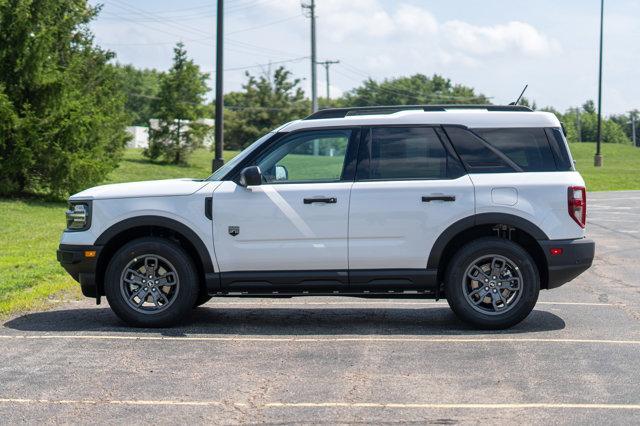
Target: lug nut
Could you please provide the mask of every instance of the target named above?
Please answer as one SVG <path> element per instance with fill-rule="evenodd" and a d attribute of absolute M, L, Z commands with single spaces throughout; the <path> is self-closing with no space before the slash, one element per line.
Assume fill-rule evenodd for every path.
<path fill-rule="evenodd" d="M 496 293 L 497 291 L 497 289 L 493 289 L 493 292 Z"/>
<path fill-rule="evenodd" d="M 158 284 L 160 282 L 157 280 L 156 279 L 155 284 Z"/>
<path fill-rule="evenodd" d="M 489 287 L 485 287 L 485 291 L 488 291 L 489 289 Z"/>
<path fill-rule="evenodd" d="M 486 279 L 485 278 L 485 282 L 488 282 L 490 280 Z"/>
<path fill-rule="evenodd" d="M 146 287 L 145 286 L 144 291 L 148 291 L 148 288 Z"/>

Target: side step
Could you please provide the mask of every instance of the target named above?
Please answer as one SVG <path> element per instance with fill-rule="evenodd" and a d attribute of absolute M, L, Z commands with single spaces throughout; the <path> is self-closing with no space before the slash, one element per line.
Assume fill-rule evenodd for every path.
<path fill-rule="evenodd" d="M 319 291 L 303 291 L 297 292 L 291 291 L 255 292 L 251 291 L 229 292 L 217 292 L 210 296 L 217 297 L 238 297 L 271 298 L 285 298 L 315 296 L 336 296 L 377 299 L 395 298 L 400 299 L 435 299 L 437 296 L 435 289 L 433 290 L 400 290 L 378 291 L 363 291 L 359 292 L 349 291 L 329 291 L 325 292 Z"/>

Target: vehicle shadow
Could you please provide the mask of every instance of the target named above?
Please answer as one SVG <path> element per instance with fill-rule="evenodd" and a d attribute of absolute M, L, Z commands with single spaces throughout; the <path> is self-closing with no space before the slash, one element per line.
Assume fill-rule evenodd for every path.
<path fill-rule="evenodd" d="M 159 333 L 166 336 L 197 335 L 266 335 L 275 336 L 336 335 L 368 335 L 379 336 L 402 335 L 435 335 L 439 336 L 525 333 L 560 330 L 565 328 L 565 320 L 550 312 L 535 310 L 521 323 L 507 330 L 495 331 L 477 330 L 461 322 L 448 307 L 407 308 L 394 308 L 392 304 L 378 308 L 329 308 L 271 307 L 230 308 L 225 306 L 216 307 L 214 302 L 195 310 L 191 318 L 186 322 L 176 327 L 164 329 L 145 329 L 128 327 L 115 316 L 109 308 L 68 309 L 26 314 L 6 322 L 3 327 L 21 331 L 42 332 L 81 332 L 104 333 L 114 332 L 135 334 L 148 333 Z"/>

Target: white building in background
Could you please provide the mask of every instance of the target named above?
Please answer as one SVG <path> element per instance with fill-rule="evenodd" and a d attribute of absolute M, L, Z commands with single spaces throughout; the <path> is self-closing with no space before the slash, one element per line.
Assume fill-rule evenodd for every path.
<path fill-rule="evenodd" d="M 203 145 L 208 148 L 214 144 L 214 126 L 215 120 L 211 119 L 199 119 L 195 122 L 206 125 L 210 128 L 203 140 Z M 157 130 L 160 128 L 160 119 L 149 119 L 150 129 Z M 182 122 L 182 126 L 188 127 L 189 121 L 186 120 Z M 148 147 L 148 141 L 147 144 Z"/>
<path fill-rule="evenodd" d="M 127 148 L 148 148 L 149 144 L 149 127 L 139 126 L 131 126 L 126 128 L 126 130 L 133 138 L 127 143 Z M 199 123 L 204 124 L 210 127 L 210 129 L 203 141 L 204 146 L 208 148 L 214 144 L 214 125 L 215 121 L 212 119 L 200 119 L 196 121 Z M 150 129 L 159 129 L 159 119 L 149 119 Z M 184 120 L 183 125 L 187 126 L 189 122 Z"/>
<path fill-rule="evenodd" d="M 147 148 L 149 143 L 149 131 L 148 127 L 138 126 L 131 126 L 126 128 L 126 131 L 133 137 L 127 143 L 127 148 Z"/>

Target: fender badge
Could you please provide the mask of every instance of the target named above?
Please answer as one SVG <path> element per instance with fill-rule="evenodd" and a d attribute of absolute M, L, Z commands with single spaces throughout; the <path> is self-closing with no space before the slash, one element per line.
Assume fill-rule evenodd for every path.
<path fill-rule="evenodd" d="M 236 236 L 239 234 L 240 230 L 239 226 L 229 226 L 228 229 L 228 231 L 230 235 L 235 237 Z"/>

